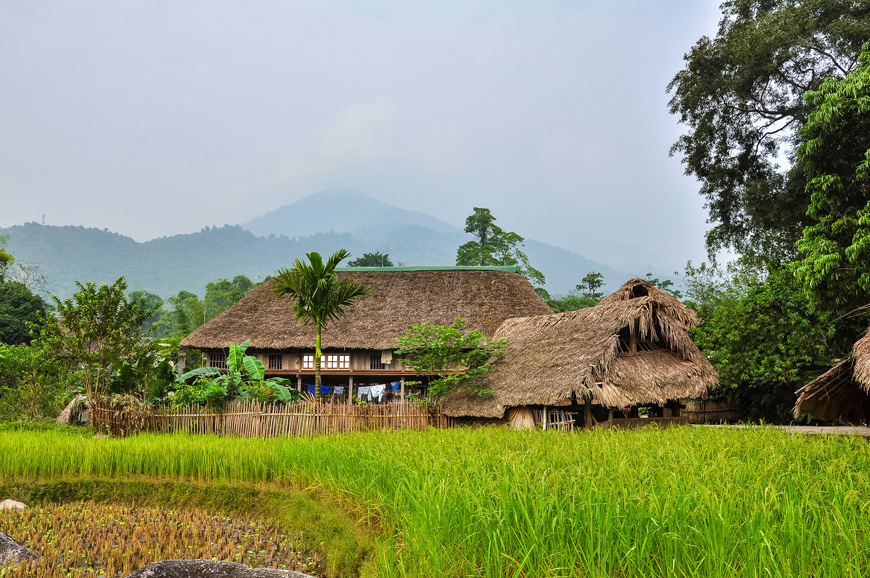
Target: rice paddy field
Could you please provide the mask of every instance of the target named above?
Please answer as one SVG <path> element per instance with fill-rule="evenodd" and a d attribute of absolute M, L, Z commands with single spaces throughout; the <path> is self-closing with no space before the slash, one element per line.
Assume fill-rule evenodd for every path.
<path fill-rule="evenodd" d="M 0 475 L 9 480 L 90 478 L 179 480 L 226 484 L 253 483 L 262 488 L 293 486 L 331 498 L 355 513 L 360 524 L 373 524 L 379 534 L 367 573 L 384 577 L 465 576 L 482 577 L 558 576 L 587 577 L 862 577 L 870 573 L 870 444 L 858 437 L 792 435 L 772 428 L 725 429 L 682 428 L 562 433 L 491 428 L 375 433 L 306 439 L 248 439 L 174 435 L 144 435 L 121 439 L 95 439 L 64 431 L 0 433 Z"/>
<path fill-rule="evenodd" d="M 184 558 L 216 559 L 239 562 L 252 567 L 284 568 L 308 572 L 316 569 L 318 560 L 305 556 L 297 551 L 292 540 L 275 529 L 254 521 L 210 513 L 197 508 L 183 510 L 98 503 L 87 501 L 64 504 L 44 504 L 22 510 L 0 510 L 0 530 L 25 543 L 42 557 L 9 568 L 3 575 L 13 578 L 44 578 L 121 577 L 151 561 Z"/>

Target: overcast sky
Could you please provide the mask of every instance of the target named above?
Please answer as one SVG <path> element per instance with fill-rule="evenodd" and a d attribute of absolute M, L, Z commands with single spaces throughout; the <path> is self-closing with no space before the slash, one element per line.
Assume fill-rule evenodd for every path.
<path fill-rule="evenodd" d="M 716 33 L 719 0 L 657 0 L 486 2 L 190 1 L 55 1 L 0 2 L 0 227 L 46 218 L 46 224 L 106 228 L 140 240 L 196 231 L 205 226 L 240 223 L 322 189 L 350 188 L 403 208 L 421 210 L 461 227 L 474 206 L 489 207 L 504 228 L 602 261 L 617 242 L 636 245 L 676 263 L 702 258 L 706 214 L 697 184 L 667 152 L 683 129 L 667 111 L 666 84 L 683 65 L 682 56 L 703 35 Z"/>

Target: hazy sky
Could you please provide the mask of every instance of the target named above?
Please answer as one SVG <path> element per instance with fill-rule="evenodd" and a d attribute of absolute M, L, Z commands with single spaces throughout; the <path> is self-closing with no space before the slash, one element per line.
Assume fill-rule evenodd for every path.
<path fill-rule="evenodd" d="M 186 1 L 55 1 L 0 2 L 0 227 L 46 218 L 46 224 L 103 227 L 141 240 L 200 230 L 203 226 L 240 223 L 325 188 L 351 188 L 400 207 L 421 210 L 459 226 L 475 205 L 489 207 L 504 228 L 602 260 L 615 243 L 634 244 L 677 263 L 703 257 L 703 232 L 708 228 L 697 185 L 667 151 L 682 129 L 667 111 L 666 84 L 683 65 L 682 56 L 703 35 L 716 33 L 719 0 L 657 0 L 488 2 Z"/>

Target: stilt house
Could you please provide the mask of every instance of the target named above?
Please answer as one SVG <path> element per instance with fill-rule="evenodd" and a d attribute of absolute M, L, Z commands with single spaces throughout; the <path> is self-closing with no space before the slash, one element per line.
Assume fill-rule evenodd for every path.
<path fill-rule="evenodd" d="M 552 312 L 526 279 L 517 274 L 514 267 L 436 267 L 432 268 L 394 267 L 390 268 L 347 268 L 338 270 L 338 277 L 349 277 L 371 289 L 371 295 L 359 299 L 346 309 L 346 315 L 338 322 L 328 325 L 323 332 L 322 378 L 325 385 L 350 400 L 354 387 L 391 383 L 402 383 L 397 395 L 404 394 L 404 381 L 416 379 L 416 373 L 394 354 L 395 340 L 407 332 L 411 324 L 449 325 L 458 317 L 466 318 L 469 328 L 481 330 L 490 338 L 506 319 Z M 247 353 L 260 358 L 268 375 L 294 379 L 300 387 L 314 383 L 314 327 L 301 328 L 293 313 L 291 300 L 272 293 L 273 282 L 265 281 L 227 311 L 199 328 L 181 342 L 182 347 L 202 350 L 207 365 L 225 369 L 228 345 L 252 339 Z"/>

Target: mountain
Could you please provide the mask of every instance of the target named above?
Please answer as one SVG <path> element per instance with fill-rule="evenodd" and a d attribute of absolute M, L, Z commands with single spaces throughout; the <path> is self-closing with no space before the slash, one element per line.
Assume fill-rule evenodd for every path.
<path fill-rule="evenodd" d="M 9 235 L 9 250 L 19 262 L 39 263 L 49 282 L 48 291 L 65 298 L 76 290 L 75 280 L 110 283 L 125 275 L 130 289 L 146 289 L 166 299 L 184 289 L 203 296 L 207 282 L 243 274 L 256 281 L 274 274 L 279 268 L 291 266 L 294 259 L 312 251 L 329 254 L 343 247 L 356 256 L 375 251 L 388 253 L 394 263 L 409 265 L 454 265 L 457 248 L 472 238 L 460 229 L 423 213 L 400 209 L 353 191 L 322 191 L 239 226 L 207 227 L 196 233 L 164 237 L 141 243 L 111 231 L 75 226 L 44 226 L 33 222 L 0 230 L 0 235 Z M 624 272 L 591 260 L 571 251 L 527 238 L 524 249 L 533 265 L 544 273 L 547 279 L 546 288 L 554 295 L 568 293 L 590 270 L 603 273 L 607 288 L 612 290 L 631 276 L 644 275 L 647 271 Z"/>
<path fill-rule="evenodd" d="M 461 229 L 424 213 L 400 209 L 352 190 L 344 189 L 321 191 L 247 222 L 243 227 L 258 235 L 283 235 L 292 236 L 300 231 L 327 231 L 351 235 L 346 248 L 355 255 L 378 251 L 389 254 L 392 262 L 410 265 L 455 265 L 457 247 L 473 238 Z M 546 288 L 553 294 L 564 294 L 574 288 L 586 273 L 593 271 L 602 272 L 608 287 L 615 288 L 629 277 L 625 273 L 562 248 L 526 238 L 524 249 L 533 266 L 543 272 L 547 280 Z"/>
<path fill-rule="evenodd" d="M 421 212 L 406 210 L 387 204 L 355 191 L 347 189 L 321 191 L 306 197 L 290 205 L 286 205 L 242 224 L 242 227 L 259 236 L 267 236 L 271 234 L 293 237 L 307 236 L 328 232 L 355 232 L 365 228 L 388 226 L 402 224 L 425 228 L 440 232 L 454 232 L 456 228 L 443 221 Z"/>

